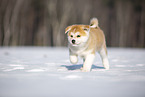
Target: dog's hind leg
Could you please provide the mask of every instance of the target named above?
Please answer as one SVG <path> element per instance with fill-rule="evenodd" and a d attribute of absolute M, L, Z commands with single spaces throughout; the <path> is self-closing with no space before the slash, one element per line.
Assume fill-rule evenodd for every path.
<path fill-rule="evenodd" d="M 109 68 L 109 63 L 107 53 L 106 45 L 104 43 L 104 45 L 99 52 L 100 55 L 102 59 L 102 62 L 104 66 L 104 68 L 108 70 Z"/>

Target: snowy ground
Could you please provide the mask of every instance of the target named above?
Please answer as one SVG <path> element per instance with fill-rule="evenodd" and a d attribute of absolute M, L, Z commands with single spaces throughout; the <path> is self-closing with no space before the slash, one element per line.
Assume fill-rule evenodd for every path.
<path fill-rule="evenodd" d="M 83 61 L 80 59 L 77 65 L 72 65 L 69 61 L 68 52 L 68 48 L 58 48 L 36 47 L 10 47 L 12 48 L 4 47 L 0 47 L 0 97 L 145 97 L 145 49 L 133 49 L 113 48 L 109 48 L 108 51 L 110 63 L 110 70 L 105 70 L 102 66 L 101 60 L 98 54 L 97 55 L 91 72 L 81 72 L 80 70 Z"/>

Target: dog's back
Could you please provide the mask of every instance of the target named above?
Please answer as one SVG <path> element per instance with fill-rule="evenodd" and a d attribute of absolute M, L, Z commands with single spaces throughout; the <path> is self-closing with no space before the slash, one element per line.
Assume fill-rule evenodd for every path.
<path fill-rule="evenodd" d="M 99 28 L 90 28 L 90 38 L 92 41 L 93 42 L 89 45 L 95 45 L 96 50 L 99 51 L 105 43 L 105 37 L 103 31 Z"/>
<path fill-rule="evenodd" d="M 89 37 L 88 41 L 86 45 L 88 45 L 88 49 L 93 49 L 93 52 L 91 52 L 95 54 L 95 52 L 100 50 L 100 49 L 106 45 L 105 41 L 105 37 L 103 32 L 98 25 L 98 20 L 95 18 L 93 18 L 90 23 L 90 26 Z"/>

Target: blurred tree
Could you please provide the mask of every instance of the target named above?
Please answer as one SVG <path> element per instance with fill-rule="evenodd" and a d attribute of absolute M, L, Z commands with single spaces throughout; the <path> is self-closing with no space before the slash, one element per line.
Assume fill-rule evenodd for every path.
<path fill-rule="evenodd" d="M 0 0 L 0 46 L 23 46 L 27 45 L 44 46 L 67 46 L 67 37 L 64 33 L 65 28 L 69 25 L 76 24 L 89 24 L 89 20 L 93 17 L 98 17 L 100 26 L 102 28 L 106 36 L 107 45 L 115 47 L 145 47 L 145 0 Z"/>

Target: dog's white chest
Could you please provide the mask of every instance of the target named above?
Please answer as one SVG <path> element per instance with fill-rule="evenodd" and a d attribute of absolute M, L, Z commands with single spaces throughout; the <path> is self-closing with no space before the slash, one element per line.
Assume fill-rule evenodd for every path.
<path fill-rule="evenodd" d="M 90 54 L 92 54 L 90 53 L 94 50 L 91 49 L 89 50 L 87 50 L 82 52 L 78 54 L 80 57 L 85 57 Z"/>
<path fill-rule="evenodd" d="M 83 49 L 75 50 L 72 49 L 72 52 L 77 55 L 81 57 L 85 57 L 93 51 L 93 49 L 87 50 L 85 49 L 87 48 L 81 48 Z"/>

